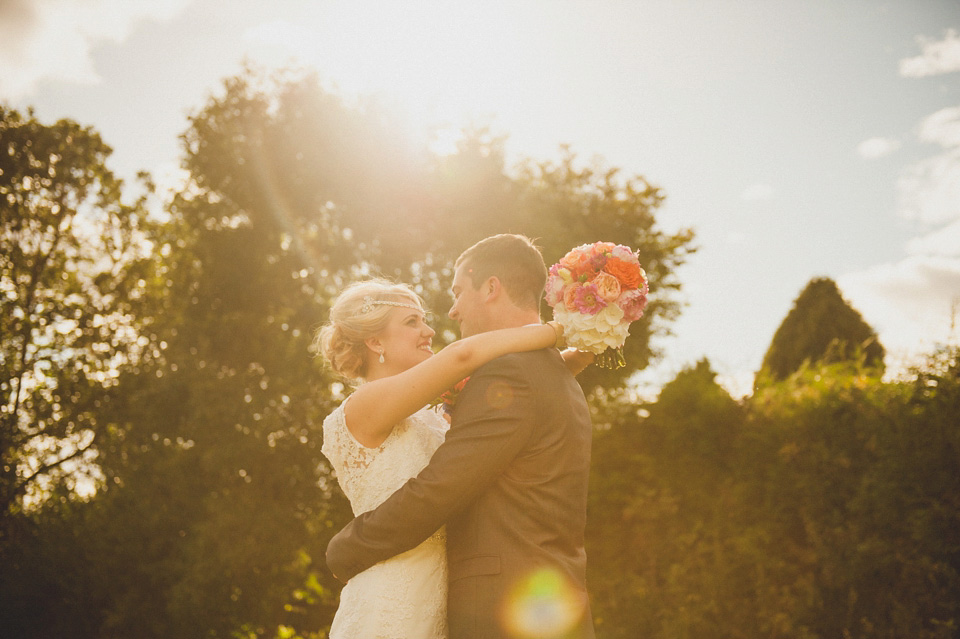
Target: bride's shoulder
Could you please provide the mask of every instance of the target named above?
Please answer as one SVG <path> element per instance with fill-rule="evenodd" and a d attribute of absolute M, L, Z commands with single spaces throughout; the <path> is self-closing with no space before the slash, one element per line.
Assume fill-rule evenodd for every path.
<path fill-rule="evenodd" d="M 345 427 L 345 407 L 350 398 L 349 395 L 323 419 L 323 427 L 325 431 L 332 428 L 336 428 Z"/>

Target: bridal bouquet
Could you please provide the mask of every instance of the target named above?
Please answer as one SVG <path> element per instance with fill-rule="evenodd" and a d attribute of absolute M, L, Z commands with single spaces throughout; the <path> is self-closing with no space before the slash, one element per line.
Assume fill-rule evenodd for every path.
<path fill-rule="evenodd" d="M 609 368 L 618 368 L 625 365 L 622 353 L 622 347 L 628 335 L 629 324 L 642 316 L 647 303 L 648 286 L 646 275 L 635 253 L 628 247 L 607 242 L 597 242 L 574 248 L 550 268 L 546 286 L 546 301 L 553 308 L 555 320 L 563 327 L 565 340 L 569 346 L 598 355 L 597 364 Z"/>

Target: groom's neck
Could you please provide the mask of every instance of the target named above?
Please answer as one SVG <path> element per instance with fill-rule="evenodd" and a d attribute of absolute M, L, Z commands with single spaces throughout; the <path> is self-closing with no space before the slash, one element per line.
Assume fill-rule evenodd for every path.
<path fill-rule="evenodd" d="M 512 308 L 501 308 L 491 319 L 491 324 L 487 330 L 492 330 L 517 327 L 541 322 L 540 317 L 538 312 L 533 310 L 527 310 L 514 307 Z"/>

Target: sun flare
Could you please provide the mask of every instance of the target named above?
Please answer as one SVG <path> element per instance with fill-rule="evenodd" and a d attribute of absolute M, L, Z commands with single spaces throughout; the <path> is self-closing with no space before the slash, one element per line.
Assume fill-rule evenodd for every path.
<path fill-rule="evenodd" d="M 456 4 L 379 2 L 367 5 L 368 11 L 347 10 L 343 5 L 327 9 L 323 19 L 307 20 L 296 24 L 288 20 L 268 21 L 246 32 L 249 58 L 270 67 L 299 66 L 317 70 L 320 78 L 339 94 L 348 98 L 372 97 L 389 106 L 412 130 L 427 137 L 431 150 L 441 155 L 454 152 L 462 129 L 478 122 L 489 122 L 515 101 L 522 73 L 516 68 L 530 52 L 523 50 L 526 40 L 511 32 L 518 27 L 508 19 L 495 20 L 482 8 Z"/>

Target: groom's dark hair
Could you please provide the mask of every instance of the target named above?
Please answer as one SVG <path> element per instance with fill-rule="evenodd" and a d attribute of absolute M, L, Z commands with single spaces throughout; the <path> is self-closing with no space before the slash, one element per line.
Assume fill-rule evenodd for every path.
<path fill-rule="evenodd" d="M 547 276 L 547 270 L 540 252 L 532 240 L 523 235 L 511 234 L 499 234 L 484 239 L 464 251 L 458 258 L 455 264 L 455 268 L 468 263 L 468 275 L 474 287 L 478 288 L 489 277 L 496 276 L 511 300 L 520 307 L 539 311 Z"/>

